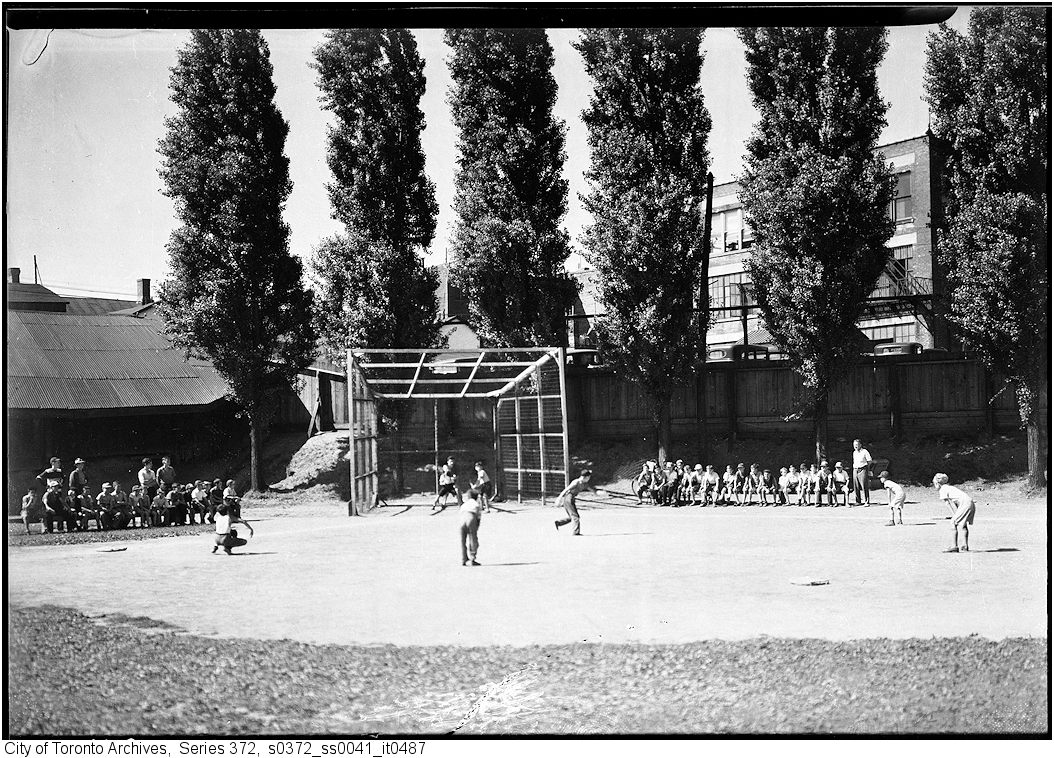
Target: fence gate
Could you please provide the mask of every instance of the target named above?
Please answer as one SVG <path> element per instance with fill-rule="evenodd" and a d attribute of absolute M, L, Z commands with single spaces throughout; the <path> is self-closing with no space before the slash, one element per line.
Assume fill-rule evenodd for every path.
<path fill-rule="evenodd" d="M 379 477 L 377 449 L 378 431 L 378 412 L 376 399 L 351 351 L 348 353 L 349 453 L 351 489 L 348 510 L 348 516 L 356 515 L 373 507 L 376 503 Z"/>

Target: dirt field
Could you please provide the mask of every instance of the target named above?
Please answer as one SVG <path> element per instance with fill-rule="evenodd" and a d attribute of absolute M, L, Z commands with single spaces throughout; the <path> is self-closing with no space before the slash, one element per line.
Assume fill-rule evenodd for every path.
<path fill-rule="evenodd" d="M 67 690 L 100 675 L 110 683 L 107 698 L 133 698 L 180 683 L 177 652 L 186 645 L 205 668 L 224 638 L 233 657 L 248 654 L 269 682 L 301 681 L 297 660 L 386 661 L 415 671 L 402 685 L 370 679 L 352 693 L 321 682 L 309 709 L 256 693 L 236 731 L 444 731 L 465 699 L 527 666 L 515 679 L 519 699 L 570 698 L 575 715 L 622 714 L 615 727 L 600 719 L 594 731 L 837 731 L 1044 731 L 1046 704 L 1046 501 L 1005 496 L 999 488 L 980 494 L 970 554 L 944 554 L 952 530 L 929 490 L 911 489 L 903 527 L 886 527 L 886 508 L 642 508 L 619 496 L 582 505 L 583 537 L 553 529 L 556 508 L 510 504 L 483 518 L 479 567 L 461 567 L 454 508 L 433 516 L 426 505 L 383 508 L 359 518 L 346 518 L 339 502 L 289 507 L 272 498 L 246 508 L 258 534 L 238 556 L 211 555 L 208 534 L 50 546 L 34 535 L 8 551 L 9 631 L 17 640 L 41 634 L 40 645 L 12 648 L 9 691 L 26 733 L 49 733 L 62 722 L 70 734 L 90 727 L 67 712 L 51 723 L 34 717 L 48 691 L 34 680 L 66 674 Z M 56 615 L 61 626 L 82 640 L 101 640 L 90 669 L 65 647 L 68 669 L 38 666 L 33 651 L 44 651 Z M 582 726 L 513 705 L 507 718 L 476 723 L 481 731 L 574 731 Z M 110 654 L 144 667 L 132 681 L 105 674 Z M 147 733 L 157 733 L 159 713 L 143 710 L 133 722 Z M 595 666 L 561 678 L 547 661 Z M 768 687 L 791 665 L 790 689 Z M 649 708 L 622 701 L 631 694 L 652 698 Z M 207 693 L 201 697 L 201 722 L 211 723 Z M 446 703 L 439 722 L 420 717 Z M 792 584 L 799 579 L 830 581 L 821 587 Z M 413 665 L 413 647 L 427 648 Z M 233 683 L 244 677 L 231 662 Z M 130 651 L 113 653 L 115 640 Z M 350 711 L 326 711 L 343 702 Z M 230 588 L 217 603 L 216 588 Z M 149 655 L 159 645 L 170 653 Z"/>

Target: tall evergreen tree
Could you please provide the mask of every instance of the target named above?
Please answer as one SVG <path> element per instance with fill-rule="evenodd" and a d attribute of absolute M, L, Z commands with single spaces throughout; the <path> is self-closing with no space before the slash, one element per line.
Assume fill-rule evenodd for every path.
<path fill-rule="evenodd" d="M 884 28 L 812 28 L 744 28 L 738 33 L 745 46 L 750 88 L 760 119 L 748 144 L 741 193 L 746 219 L 755 231 L 755 248 L 746 265 L 764 320 L 775 341 L 789 353 L 807 391 L 807 404 L 814 421 L 816 458 L 826 456 L 829 391 L 860 351 L 856 322 L 890 254 L 885 244 L 894 231 L 889 211 L 893 184 L 883 158 L 874 152 L 885 121 L 886 104 L 879 95 L 876 71 L 888 47 Z"/>
<path fill-rule="evenodd" d="M 313 67 L 317 72 L 323 107 L 334 114 L 335 124 L 329 127 L 327 161 L 334 180 L 326 184 L 335 219 L 343 223 L 345 232 L 322 241 L 311 264 L 319 292 L 315 315 L 323 346 L 332 354 L 339 355 L 350 346 L 391 347 L 435 346 L 439 338 L 436 273 L 424 267 L 421 254 L 434 238 L 437 210 L 433 183 L 427 178 L 421 140 L 425 120 L 419 104 L 425 90 L 424 64 L 412 35 L 405 29 L 340 29 L 327 32 L 325 42 L 316 49 Z"/>
<path fill-rule="evenodd" d="M 251 488 L 259 491 L 263 486 L 260 458 L 262 438 L 275 409 L 276 396 L 312 358 L 315 335 L 311 325 L 311 293 L 303 287 L 301 262 L 288 249 L 289 230 L 281 215 L 291 187 L 284 148 L 288 128 L 273 100 L 275 93 L 268 47 L 259 30 L 194 30 L 189 43 L 179 51 L 169 86 L 177 112 L 165 121 L 166 132 L 159 145 L 164 193 L 173 199 L 180 226 L 173 231 L 168 245 L 170 276 L 161 287 L 159 308 L 167 331 L 176 345 L 211 362 L 229 384 L 231 396 L 249 416 L 251 432 Z"/>
<path fill-rule="evenodd" d="M 938 33 L 929 34 L 925 86 L 932 113 L 934 134 L 947 146 L 948 169 L 946 222 L 939 232 L 939 256 L 951 286 L 951 316 L 965 342 L 991 369 L 1007 377 L 1017 396 L 1020 417 L 1028 438 L 1029 485 L 1039 488 L 1045 484 L 1044 408 L 1048 402 L 1050 248 L 1049 215 L 1050 86 L 1049 11 L 1036 8 L 985 7 L 972 10 L 966 37 L 942 23 Z"/>
<path fill-rule="evenodd" d="M 569 253 L 568 234 L 559 226 L 566 212 L 567 182 L 561 175 L 564 154 L 564 124 L 552 116 L 556 95 L 552 49 L 544 29 L 447 29 L 444 38 L 453 51 L 449 63 L 453 84 L 449 99 L 459 136 L 455 204 L 457 215 L 451 246 L 453 279 L 466 293 L 471 320 L 485 344 L 492 346 L 518 346 L 566 344 L 565 314 L 573 301 L 576 286 L 563 267 Z"/>
<path fill-rule="evenodd" d="M 597 320 L 600 345 L 607 362 L 639 384 L 652 403 L 659 459 L 664 461 L 671 446 L 670 403 L 674 387 L 688 381 L 700 350 L 698 318 L 709 318 L 705 305 L 695 317 L 693 307 L 706 248 L 703 213 L 708 165 L 707 140 L 711 124 L 699 85 L 702 61 L 700 29 L 587 29 L 577 45 L 595 90 L 583 118 L 588 130 L 593 164 L 586 175 L 592 189 L 583 199 L 594 220 L 582 235 L 587 257 L 598 271 L 599 295 L 605 314 Z"/>

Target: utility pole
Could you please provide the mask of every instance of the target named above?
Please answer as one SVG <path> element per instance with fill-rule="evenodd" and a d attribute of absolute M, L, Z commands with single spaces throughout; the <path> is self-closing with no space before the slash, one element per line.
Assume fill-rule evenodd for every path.
<path fill-rule="evenodd" d="M 704 228 L 704 241 L 705 249 L 702 258 L 697 306 L 698 328 L 698 349 L 699 353 L 696 370 L 697 436 L 697 445 L 699 460 L 708 460 L 708 445 L 706 395 L 707 369 L 706 365 L 707 349 L 706 341 L 709 316 L 709 259 L 712 248 L 712 202 L 714 177 L 711 171 L 707 173 L 707 183 Z"/>

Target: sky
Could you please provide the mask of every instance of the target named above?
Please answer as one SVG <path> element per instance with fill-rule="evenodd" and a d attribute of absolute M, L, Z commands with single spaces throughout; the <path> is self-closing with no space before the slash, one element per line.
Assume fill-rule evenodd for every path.
<path fill-rule="evenodd" d="M 171 201 L 162 195 L 157 145 L 164 132 L 164 118 L 175 113 L 167 94 L 170 70 L 190 35 L 181 30 L 9 30 L 8 71 L 6 266 L 22 268 L 22 282 L 33 282 L 33 258 L 36 254 L 41 282 L 61 294 L 134 298 L 137 278 L 161 281 L 167 273 L 166 242 L 176 223 Z M 307 260 L 317 243 L 341 228 L 332 218 L 324 184 L 331 179 L 325 161 L 325 131 L 330 115 L 320 107 L 314 73 L 309 67 L 313 49 L 323 40 L 323 30 L 285 29 L 263 31 L 271 52 L 278 107 L 291 126 L 286 146 L 293 188 L 286 207 L 291 251 Z M 733 29 L 715 28 L 705 31 L 701 87 L 714 124 L 708 142 L 715 182 L 732 181 L 740 170 L 744 145 L 756 117 L 747 88 L 743 51 Z M 437 234 L 425 260 L 441 264 L 452 229 L 457 136 L 446 101 L 451 82 L 445 63 L 449 54 L 440 29 L 413 30 L 425 63 L 426 91 L 421 103 L 427 122 L 422 137 L 428 174 L 436 186 L 439 214 Z M 555 115 L 567 124 L 565 175 L 570 186 L 565 224 L 574 246 L 589 219 L 578 196 L 588 190 L 583 174 L 589 163 L 587 136 L 579 114 L 587 106 L 591 88 L 580 57 L 571 43 L 579 37 L 575 29 L 550 29 L 558 91 Z M 880 88 L 890 107 L 881 142 L 891 142 L 922 135 L 929 119 L 922 86 L 926 34 L 937 26 L 891 27 L 887 55 L 879 73 Z M 969 9 L 960 8 L 948 23 L 964 32 Z M 573 270 L 585 264 L 576 253 L 567 264 Z"/>

